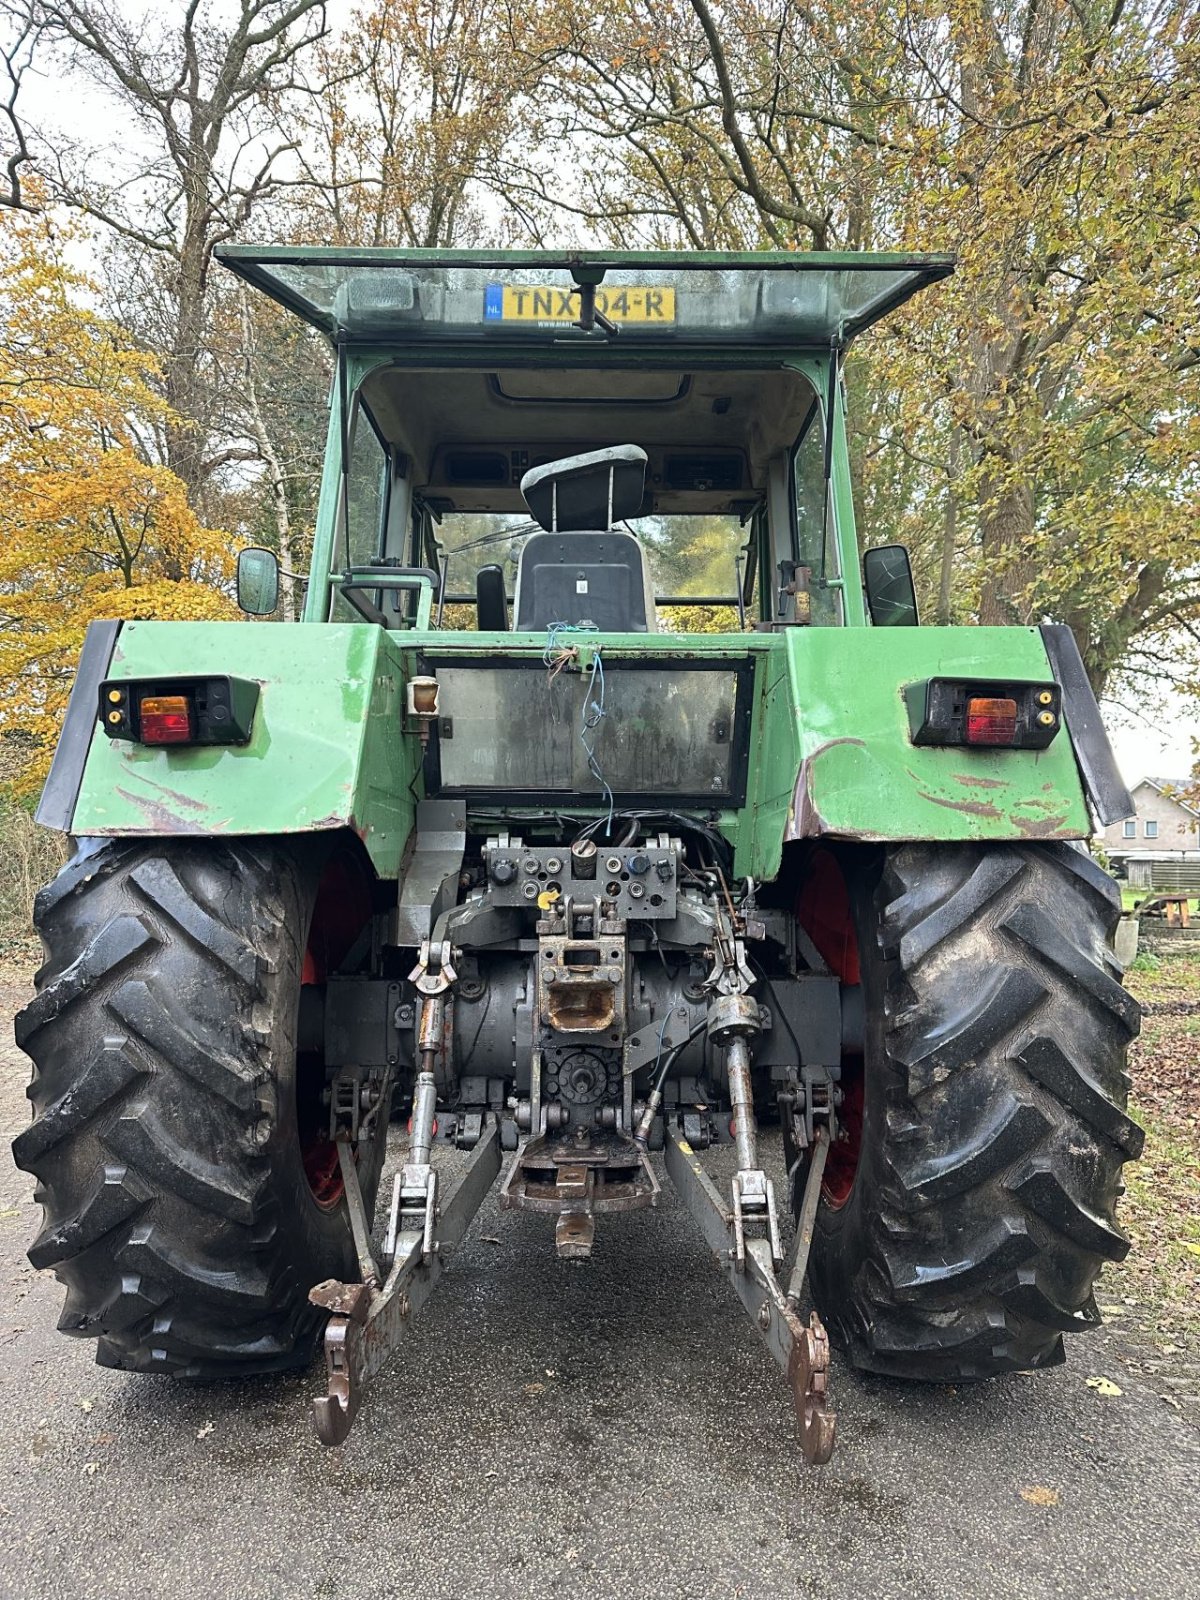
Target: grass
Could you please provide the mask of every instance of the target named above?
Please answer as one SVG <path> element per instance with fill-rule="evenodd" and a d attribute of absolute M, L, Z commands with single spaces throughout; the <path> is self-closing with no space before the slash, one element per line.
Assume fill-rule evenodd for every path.
<path fill-rule="evenodd" d="M 16 964 L 36 961 L 39 945 L 30 923 L 35 892 L 56 875 L 66 856 L 63 837 L 35 824 L 29 810 L 0 790 L 0 958 Z"/>
<path fill-rule="evenodd" d="M 1200 953 L 1193 948 L 1142 953 L 1127 973 L 1128 986 L 1146 1009 L 1142 1031 L 1131 1053 L 1132 1113 L 1147 1131 L 1142 1159 L 1125 1167 L 1126 1191 L 1119 1215 L 1134 1244 L 1125 1262 L 1104 1272 L 1099 1299 L 1125 1301 L 1132 1319 L 1155 1339 L 1200 1343 Z"/>
<path fill-rule="evenodd" d="M 1121 1204 L 1122 1223 L 1132 1239 L 1132 1251 L 1120 1268 L 1105 1274 L 1101 1299 L 1119 1286 L 1120 1294 L 1134 1300 L 1146 1330 L 1161 1338 L 1200 1337 L 1200 1141 L 1194 1128 L 1189 1132 L 1173 1127 L 1135 1101 L 1132 1111 L 1146 1131 L 1146 1146 L 1141 1160 L 1125 1168 L 1126 1193 Z"/>

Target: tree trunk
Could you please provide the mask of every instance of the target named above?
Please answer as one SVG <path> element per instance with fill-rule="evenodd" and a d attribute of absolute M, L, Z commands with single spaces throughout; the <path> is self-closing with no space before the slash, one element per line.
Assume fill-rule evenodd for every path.
<path fill-rule="evenodd" d="M 287 490 L 284 471 L 275 448 L 260 404 L 253 352 L 252 327 L 246 289 L 241 289 L 241 308 L 246 352 L 245 377 L 248 418 L 252 434 L 266 468 L 281 567 L 280 607 L 283 621 L 296 620 L 296 598 L 294 577 L 294 560 Z"/>
<path fill-rule="evenodd" d="M 980 622 L 985 625 L 1027 625 L 1032 619 L 1033 604 L 1029 590 L 1036 576 L 1036 566 L 1028 550 L 1033 531 L 1034 507 L 1032 487 L 1026 480 L 1007 471 L 1002 481 L 985 478 L 980 498 L 980 528 L 983 571 L 980 605 Z"/>
<path fill-rule="evenodd" d="M 177 292 L 173 333 L 164 365 L 166 399 L 181 421 L 167 431 L 167 464 L 187 487 L 189 501 L 202 515 L 205 484 L 204 455 L 207 417 L 200 392 L 200 360 L 206 332 L 205 296 L 208 254 L 206 223 L 210 172 L 198 163 L 185 182 L 185 219 L 176 276 Z"/>
<path fill-rule="evenodd" d="M 939 625 L 946 626 L 951 622 L 951 607 L 950 598 L 957 548 L 957 486 L 960 446 L 959 429 L 953 422 L 950 427 L 947 461 L 947 485 L 943 524 L 937 619 Z"/>

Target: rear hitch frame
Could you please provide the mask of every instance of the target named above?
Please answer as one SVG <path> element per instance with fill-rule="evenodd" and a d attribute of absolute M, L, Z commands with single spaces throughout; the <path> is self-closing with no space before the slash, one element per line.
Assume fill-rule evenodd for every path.
<path fill-rule="evenodd" d="M 387 1234 L 394 1253 L 384 1277 L 374 1255 L 355 1164 L 346 1144 L 338 1145 L 363 1282 L 350 1284 L 328 1279 L 310 1290 L 310 1303 L 330 1313 L 324 1340 L 327 1375 L 327 1392 L 314 1398 L 313 1415 L 318 1439 L 329 1448 L 345 1442 L 371 1380 L 381 1372 L 446 1269 L 443 1251 L 459 1243 L 499 1174 L 502 1161 L 499 1119 L 489 1114 L 458 1182 L 443 1200 L 430 1173 L 419 1203 L 399 1185 Z"/>
<path fill-rule="evenodd" d="M 822 1128 L 813 1147 L 801 1216 L 784 1290 L 777 1274 L 776 1235 L 771 1218 L 772 1197 L 768 1180 L 766 1225 L 761 1235 L 752 1237 L 745 1228 L 746 1215 L 735 1202 L 727 1203 L 701 1165 L 692 1147 L 676 1130 L 668 1129 L 664 1148 L 666 1169 L 688 1212 L 699 1225 L 720 1266 L 783 1373 L 794 1403 L 801 1451 L 810 1465 L 824 1465 L 832 1455 L 836 1432 L 836 1413 L 829 1408 L 828 1385 L 830 1350 L 828 1335 L 815 1310 L 805 1325 L 798 1312 L 800 1289 L 805 1275 L 829 1133 Z M 753 1175 L 739 1171 L 732 1186 L 732 1196 L 740 1196 L 739 1180 Z"/>

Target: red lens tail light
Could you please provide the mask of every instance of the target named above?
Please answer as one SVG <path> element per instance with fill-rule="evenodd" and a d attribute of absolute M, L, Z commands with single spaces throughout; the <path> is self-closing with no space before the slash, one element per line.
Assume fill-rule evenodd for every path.
<path fill-rule="evenodd" d="M 175 744 L 192 742 L 194 735 L 192 711 L 189 699 L 182 695 L 169 696 L 146 696 L 139 701 L 139 719 L 142 742 L 149 744 Z"/>
<path fill-rule="evenodd" d="M 965 723 L 966 743 L 973 745 L 1010 745 L 1016 739 L 1018 708 L 1015 699 L 975 697 L 968 700 Z"/>

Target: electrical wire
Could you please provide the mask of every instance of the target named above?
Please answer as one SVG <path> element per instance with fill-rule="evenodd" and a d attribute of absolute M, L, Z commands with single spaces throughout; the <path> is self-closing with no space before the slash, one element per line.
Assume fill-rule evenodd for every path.
<path fill-rule="evenodd" d="M 565 633 L 580 631 L 579 626 L 562 620 L 548 624 L 546 642 L 543 652 L 543 663 L 551 674 L 555 674 L 570 661 L 577 659 L 577 648 L 573 645 L 561 643 L 560 636 Z"/>
<path fill-rule="evenodd" d="M 731 867 L 731 856 L 729 844 L 714 828 L 700 818 L 671 809 L 629 810 L 614 810 L 611 820 L 600 817 L 592 819 L 581 828 L 574 842 L 591 837 L 603 827 L 607 835 L 606 842 L 612 844 L 612 820 L 627 820 L 633 823 L 635 831 L 622 840 L 622 845 L 632 844 L 637 837 L 637 828 L 641 823 L 667 822 L 676 824 L 681 830 L 695 833 L 707 843 L 712 853 L 712 864 L 718 866 L 723 862 L 727 873 Z"/>
<path fill-rule="evenodd" d="M 652 1093 L 660 1093 L 668 1073 L 682 1051 L 702 1032 L 707 1028 L 707 1017 L 702 1017 L 692 1028 L 685 1039 L 673 1047 L 663 1055 L 661 1050 L 662 1044 L 662 1028 L 659 1035 L 660 1053 L 655 1062 L 656 1074 L 652 1084 Z M 664 1018 L 663 1028 L 670 1013 L 669 1009 Z"/>
<path fill-rule="evenodd" d="M 599 785 L 607 805 L 606 829 L 611 833 L 614 810 L 614 796 L 601 768 L 595 749 L 597 730 L 608 715 L 602 649 L 597 645 L 592 655 L 590 675 L 584 694 L 580 718 L 579 737 L 587 758 L 588 770 Z M 549 624 L 542 658 L 550 684 L 568 666 L 578 661 L 579 651 L 575 644 L 563 643 L 562 636 L 566 634 L 592 631 L 580 625 L 562 621 L 556 621 Z"/>
<path fill-rule="evenodd" d="M 585 696 L 581 715 L 580 740 L 586 753 L 589 771 L 601 787 L 608 806 L 607 829 L 611 834 L 614 812 L 614 796 L 601 768 L 595 753 L 595 734 L 607 715 L 605 682 L 601 648 L 597 647 L 593 654 L 590 679 Z"/>

